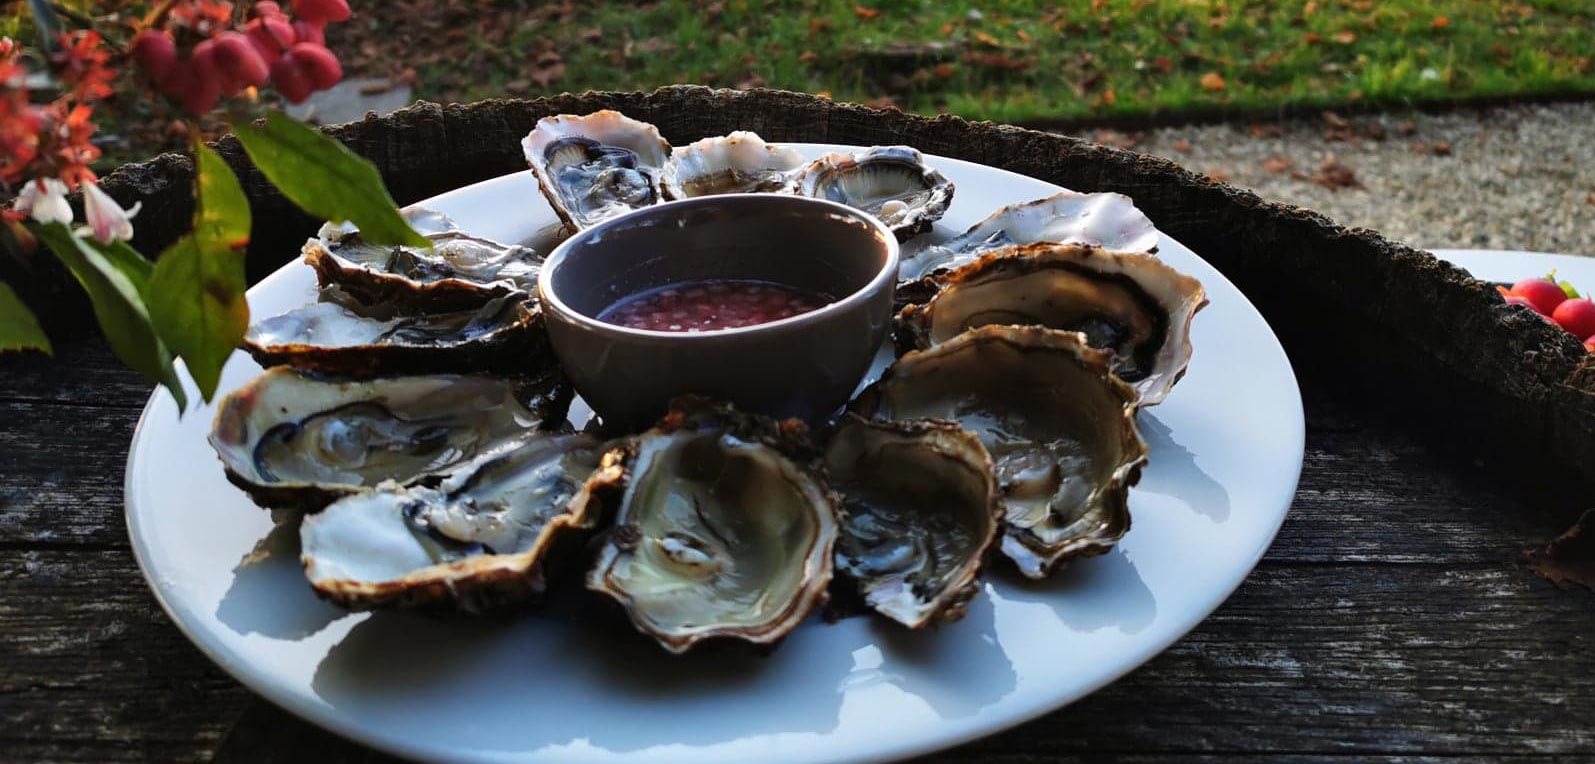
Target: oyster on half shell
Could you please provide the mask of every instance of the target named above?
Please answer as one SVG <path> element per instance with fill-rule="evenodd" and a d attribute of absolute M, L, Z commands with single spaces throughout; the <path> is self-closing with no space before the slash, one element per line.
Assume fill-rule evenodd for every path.
<path fill-rule="evenodd" d="M 769 145 L 754 132 L 736 131 L 725 136 L 707 138 L 674 150 L 664 168 L 664 190 L 671 198 L 682 199 L 700 196 L 734 193 L 791 193 L 795 183 L 795 172 L 803 163 L 803 156 L 794 149 Z"/>
<path fill-rule="evenodd" d="M 618 509 L 588 580 L 588 587 L 619 601 L 636 627 L 673 653 L 682 653 L 701 640 L 720 636 L 766 645 L 779 641 L 826 597 L 837 531 L 833 499 L 818 477 L 787 454 L 803 447 L 803 427 L 794 421 L 782 424 L 697 400 L 678 401 L 661 423 L 606 455 L 603 466 L 588 487 Z"/>
<path fill-rule="evenodd" d="M 829 200 L 853 207 L 877 217 L 902 241 L 924 232 L 945 214 L 954 197 L 954 184 L 940 172 L 927 166 L 920 152 L 908 146 L 878 146 L 854 153 L 829 153 L 805 165 L 797 175 L 797 191 L 800 195 Z"/>
<path fill-rule="evenodd" d="M 535 294 L 537 275 L 543 259 L 536 251 L 524 246 L 508 245 L 463 233 L 446 215 L 422 208 L 411 208 L 403 213 L 414 227 L 433 242 L 431 249 L 371 244 L 361 239 L 358 231 L 348 226 L 329 224 L 303 246 L 303 260 L 315 270 L 322 286 L 336 285 L 366 305 L 384 303 L 431 310 L 457 310 L 478 307 L 492 299 L 513 294 Z"/>
<path fill-rule="evenodd" d="M 1115 193 L 1083 193 L 1064 191 L 1048 197 L 1001 208 L 957 237 L 941 243 L 904 247 L 900 269 L 900 282 L 913 282 L 938 272 L 952 269 L 971 261 L 984 252 L 1013 245 L 1043 242 L 1086 244 L 1117 252 L 1155 252 L 1159 243 L 1159 235 L 1152 223 L 1133 203 L 1129 197 Z"/>
<path fill-rule="evenodd" d="M 507 372 L 533 370 L 543 361 L 547 343 L 539 303 L 518 293 L 492 299 L 479 308 L 456 311 L 409 313 L 389 304 L 364 305 L 336 286 L 323 288 L 319 301 L 255 323 L 244 335 L 243 346 L 261 366 L 285 365 L 311 372 L 358 378 L 405 373 L 494 370 Z"/>
<path fill-rule="evenodd" d="M 899 346 L 923 349 L 952 338 L 971 328 L 992 324 L 1031 325 L 1085 333 L 1090 346 L 1112 350 L 1114 374 L 1138 388 L 1143 406 L 1161 402 L 1184 373 L 1191 359 L 1190 326 L 1195 315 L 1207 302 L 1201 283 L 1146 253 L 1114 253 L 1092 246 L 1044 243 L 996 249 L 950 272 L 933 277 L 939 291 L 926 303 L 905 307 L 896 318 Z"/>
<path fill-rule="evenodd" d="M 311 586 L 324 597 L 350 609 L 449 606 L 468 612 L 484 612 L 525 601 L 543 591 L 543 564 L 558 537 L 593 524 L 599 511 L 583 484 L 598 465 L 603 450 L 598 440 L 585 434 L 539 432 L 503 445 L 465 465 L 435 488 L 385 483 L 376 490 L 351 494 L 304 518 L 300 528 L 302 561 Z"/>
<path fill-rule="evenodd" d="M 523 151 L 543 193 L 561 219 L 578 230 L 632 210 L 656 204 L 665 198 L 661 183 L 671 148 L 655 127 L 608 109 L 585 115 L 560 115 L 542 118 L 522 142 Z"/>
<path fill-rule="evenodd" d="M 960 619 L 979 590 L 978 573 L 1001 527 L 1002 508 L 990 461 L 978 437 L 953 423 L 937 421 L 877 422 L 847 414 L 828 440 L 824 457 L 825 469 L 842 501 L 841 526 L 836 555 L 838 574 L 853 579 L 866 603 L 883 615 L 910 628 Z"/>
<path fill-rule="evenodd" d="M 209 439 L 232 481 L 264 507 L 318 510 L 334 499 L 389 481 L 412 485 L 439 480 L 470 459 L 546 425 L 563 422 L 572 393 L 562 379 L 551 373 L 532 381 L 457 375 L 387 377 L 357 382 L 326 382 L 282 366 L 267 371 L 221 400 Z"/>
<path fill-rule="evenodd" d="M 990 325 L 972 329 L 927 350 L 906 353 L 854 401 L 852 411 L 879 420 L 937 419 L 955 422 L 978 436 L 992 459 L 1005 508 L 1003 551 L 1027 577 L 1040 578 L 1066 559 L 1107 552 L 1130 527 L 1127 490 L 1137 481 L 1148 452 L 1135 423 L 1137 393 L 1111 373 L 1109 351 L 1090 348 L 1081 334 L 1042 328 Z"/>

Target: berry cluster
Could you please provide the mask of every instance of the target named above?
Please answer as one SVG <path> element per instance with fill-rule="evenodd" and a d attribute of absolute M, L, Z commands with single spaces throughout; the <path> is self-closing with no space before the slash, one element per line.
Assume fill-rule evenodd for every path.
<path fill-rule="evenodd" d="M 347 20 L 351 14 L 346 0 L 291 0 L 292 18 L 274 0 L 261 0 L 252 6 L 247 22 L 238 27 L 232 23 L 231 4 L 204 1 L 175 4 L 162 23 L 148 25 L 133 38 L 128 52 L 160 90 L 183 105 L 192 114 L 208 113 L 222 97 L 231 97 L 250 88 L 261 88 L 270 83 L 291 103 L 301 103 L 314 92 L 330 88 L 342 78 L 342 68 L 336 56 L 324 46 L 324 26 Z"/>
<path fill-rule="evenodd" d="M 1507 303 L 1526 306 L 1575 336 L 1583 340 L 1586 347 L 1595 353 L 1595 302 L 1580 296 L 1568 283 L 1556 281 L 1554 272 L 1547 277 L 1521 280 L 1508 289 L 1504 287 L 1497 287 Z"/>
<path fill-rule="evenodd" d="M 0 38 L 0 180 L 1 188 L 13 188 L 27 178 L 52 178 L 71 188 L 96 179 L 89 166 L 101 153 L 91 140 L 95 127 L 91 119 L 95 103 L 111 94 L 110 84 L 115 74 L 108 64 L 111 57 L 98 33 L 90 29 L 57 35 L 55 50 L 47 57 L 50 71 L 62 85 L 53 101 L 35 104 L 26 83 L 29 72 L 22 59 L 22 49 L 11 39 Z M 9 222 L 18 218 L 13 209 L 0 216 Z"/>

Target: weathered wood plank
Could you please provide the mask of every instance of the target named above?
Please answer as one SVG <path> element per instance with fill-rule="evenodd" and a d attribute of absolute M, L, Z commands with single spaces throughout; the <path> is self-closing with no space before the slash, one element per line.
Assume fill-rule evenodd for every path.
<path fill-rule="evenodd" d="M 1059 760 L 1047 756 L 1176 753 L 1482 756 L 1519 754 L 1584 755 L 1595 753 L 1595 653 L 1585 627 L 1595 594 L 1560 591 L 1511 566 L 1269 565 L 1263 566 L 1215 616 L 1150 665 L 1069 709 L 925 762 Z M 125 552 L 47 552 L 11 553 L 0 562 L 0 708 L 0 762 L 148 760 L 178 762 L 206 760 L 250 696 L 216 671 L 165 621 Z M 286 723 L 269 736 L 307 756 L 258 761 L 301 761 L 327 744 Z"/>
<path fill-rule="evenodd" d="M 96 336 L 78 341 L 57 343 L 54 357 L 19 353 L 0 354 L 0 378 L 6 381 L 0 388 L 0 402 L 20 401 L 65 403 L 74 405 L 142 409 L 154 387 L 119 362 L 101 337 Z"/>
<path fill-rule="evenodd" d="M 130 440 L 140 412 L 137 408 L 99 407 L 31 402 L 0 402 L 0 505 L 0 547 L 82 544 L 122 546 L 127 542 L 123 511 L 123 476 Z"/>

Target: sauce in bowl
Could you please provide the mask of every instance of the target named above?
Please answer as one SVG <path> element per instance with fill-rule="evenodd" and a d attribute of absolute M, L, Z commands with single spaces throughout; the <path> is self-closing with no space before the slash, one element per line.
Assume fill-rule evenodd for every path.
<path fill-rule="evenodd" d="M 658 331 L 691 333 L 758 325 L 796 316 L 823 307 L 832 301 L 830 297 L 771 282 L 752 280 L 715 279 L 677 283 L 631 295 L 603 310 L 597 317 L 600 321 L 628 328 Z"/>

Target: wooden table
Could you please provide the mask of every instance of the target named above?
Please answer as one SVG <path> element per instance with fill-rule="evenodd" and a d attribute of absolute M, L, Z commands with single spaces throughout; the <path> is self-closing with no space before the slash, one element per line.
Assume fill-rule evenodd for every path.
<path fill-rule="evenodd" d="M 1302 382 L 1308 424 L 1306 460 L 1293 510 L 1271 552 L 1231 600 L 1185 639 L 1131 675 L 1069 708 L 926 762 L 1394 762 L 1595 761 L 1595 593 L 1558 590 L 1517 565 L 1522 547 L 1554 537 L 1592 503 L 1589 444 L 1595 443 L 1595 376 L 1581 347 L 1520 313 L 1505 310 L 1487 289 L 1411 250 L 1185 173 L 1167 162 L 1025 131 L 862 109 L 802 95 L 675 88 L 652 94 L 600 94 L 440 109 L 433 105 L 342 129 L 338 135 L 377 162 L 401 203 L 518 168 L 517 138 L 542 114 L 610 107 L 651 120 L 674 142 L 749 128 L 775 140 L 913 144 L 927 151 L 987 163 L 1079 189 L 1129 192 L 1161 228 L 1200 252 L 1247 292 L 1279 333 Z M 0 357 L 0 762 L 355 762 L 387 759 L 310 727 L 257 699 L 201 656 L 160 611 L 131 558 L 123 517 L 122 475 L 131 433 L 150 390 L 93 338 L 61 342 L 55 358 Z M 159 252 L 188 220 L 186 164 L 168 158 L 106 180 L 123 203 L 144 199 L 140 248 Z M 255 278 L 277 267 L 312 226 L 245 172 L 257 220 L 249 270 Z M 59 274 L 40 301 L 68 321 L 86 315 Z M 222 144 L 223 156 L 243 168 L 236 145 Z"/>

